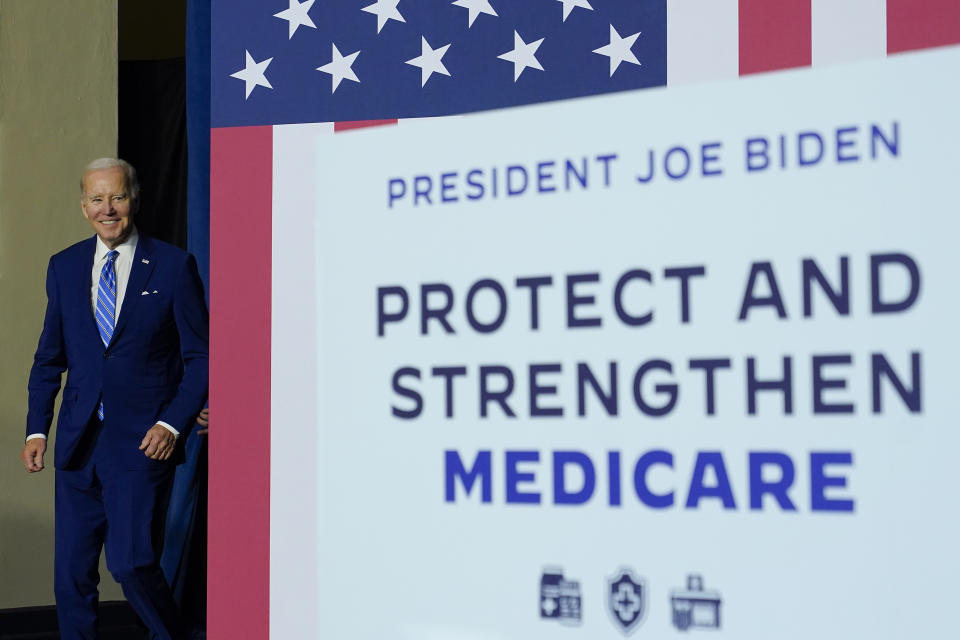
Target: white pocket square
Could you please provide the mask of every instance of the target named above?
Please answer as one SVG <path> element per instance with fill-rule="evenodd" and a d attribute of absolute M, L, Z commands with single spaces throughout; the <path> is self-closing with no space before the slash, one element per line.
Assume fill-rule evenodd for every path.
<path fill-rule="evenodd" d="M 142 291 L 141 296 L 149 295 L 152 293 L 149 291 L 144 290 L 146 291 Z M 158 294 L 158 292 L 159 291 L 155 290 L 151 292 L 154 294 Z"/>

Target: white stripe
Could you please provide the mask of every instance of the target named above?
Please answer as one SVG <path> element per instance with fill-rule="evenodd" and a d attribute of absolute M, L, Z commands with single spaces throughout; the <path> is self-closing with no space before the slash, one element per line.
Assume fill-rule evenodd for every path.
<path fill-rule="evenodd" d="M 316 287 L 315 262 L 316 163 L 326 137 L 334 134 L 333 123 L 274 126 L 273 137 L 271 375 L 275 383 L 271 385 L 270 542 L 270 638 L 317 638 L 319 629 L 318 616 L 328 612 L 333 603 L 318 602 L 317 548 L 320 532 L 318 525 L 318 475 L 317 406 L 313 400 L 317 395 Z"/>
<path fill-rule="evenodd" d="M 667 84 L 672 85 L 735 78 L 739 75 L 739 61 L 738 0 L 667 0 Z"/>
<path fill-rule="evenodd" d="M 812 21 L 811 28 L 812 36 L 811 49 L 813 66 L 850 61 L 884 57 L 886 53 L 886 0 L 811 0 Z"/>

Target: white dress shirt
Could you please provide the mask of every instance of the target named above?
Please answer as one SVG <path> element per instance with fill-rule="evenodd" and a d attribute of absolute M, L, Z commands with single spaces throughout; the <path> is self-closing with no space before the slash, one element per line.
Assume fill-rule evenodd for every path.
<path fill-rule="evenodd" d="M 132 266 L 134 254 L 139 236 L 135 226 L 126 240 L 115 249 L 119 254 L 116 259 L 114 265 L 117 282 L 117 297 L 114 321 L 119 318 Z M 107 254 L 112 250 L 97 236 L 95 254 L 91 274 L 91 313 L 95 313 L 101 272 L 107 260 Z"/>
<path fill-rule="evenodd" d="M 114 321 L 119 317 L 131 271 L 135 251 L 139 235 L 134 226 L 129 237 L 121 244 L 116 247 L 118 255 L 114 263 L 115 272 L 117 281 L 117 296 Z M 107 255 L 111 250 L 98 236 L 96 240 L 96 249 L 91 274 L 91 313 L 95 313 L 101 272 L 107 260 Z M 178 437 L 180 432 L 165 422 L 159 421 L 157 422 Z M 37 438 L 45 438 L 45 434 L 37 433 L 28 436 L 26 440 Z"/>

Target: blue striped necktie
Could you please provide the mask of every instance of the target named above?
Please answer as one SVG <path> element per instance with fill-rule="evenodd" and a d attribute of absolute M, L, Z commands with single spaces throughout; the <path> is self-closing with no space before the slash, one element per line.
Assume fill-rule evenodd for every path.
<path fill-rule="evenodd" d="M 114 265 L 119 253 L 114 249 L 107 254 L 107 260 L 102 269 L 100 274 L 95 312 L 95 317 L 100 336 L 105 347 L 109 346 L 115 326 L 117 295 L 117 280 Z M 104 415 L 102 400 L 98 407 L 98 417 L 103 421 Z"/>

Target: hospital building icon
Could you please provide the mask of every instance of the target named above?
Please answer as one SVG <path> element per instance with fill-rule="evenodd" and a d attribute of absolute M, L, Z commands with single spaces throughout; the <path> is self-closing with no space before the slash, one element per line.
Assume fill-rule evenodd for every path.
<path fill-rule="evenodd" d="M 555 567 L 549 567 L 544 569 L 541 576 L 539 606 L 541 619 L 550 619 L 555 620 L 565 625 L 580 625 L 582 618 L 582 601 L 579 581 L 565 579 L 561 568 Z"/>

